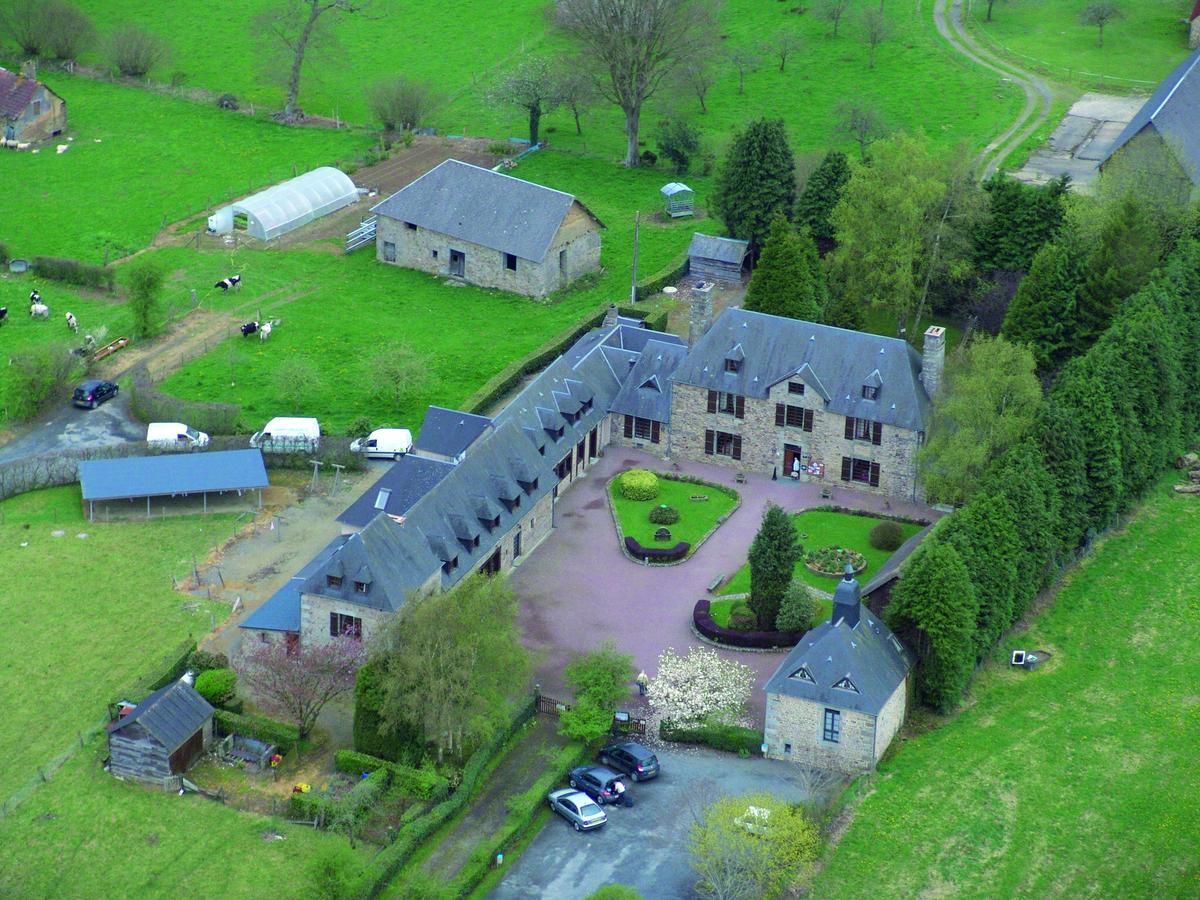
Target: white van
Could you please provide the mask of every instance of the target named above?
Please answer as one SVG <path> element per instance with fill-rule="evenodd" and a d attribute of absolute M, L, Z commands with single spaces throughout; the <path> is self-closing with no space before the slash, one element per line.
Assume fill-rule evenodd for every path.
<path fill-rule="evenodd" d="M 269 421 L 262 431 L 255 433 L 250 440 L 250 446 L 266 452 L 313 452 L 319 448 L 320 440 L 320 427 L 317 419 L 304 417 L 276 417 Z"/>
<path fill-rule="evenodd" d="M 157 422 L 148 424 L 146 439 L 149 446 L 159 449 L 168 450 L 192 450 L 207 447 L 210 441 L 209 435 L 191 428 L 184 423 Z"/>
<path fill-rule="evenodd" d="M 371 432 L 367 438 L 354 440 L 349 447 L 352 453 L 363 453 L 368 457 L 400 459 L 399 457 L 409 452 L 413 442 L 411 433 L 408 429 L 392 428 L 382 428 Z"/>

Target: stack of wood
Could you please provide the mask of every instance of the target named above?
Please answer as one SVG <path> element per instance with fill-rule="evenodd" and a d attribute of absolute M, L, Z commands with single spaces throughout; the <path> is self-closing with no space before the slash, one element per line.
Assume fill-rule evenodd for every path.
<path fill-rule="evenodd" d="M 1200 494 L 1200 456 L 1195 452 L 1188 452 L 1176 459 L 1176 467 L 1186 471 L 1188 483 L 1174 485 L 1175 493 L 1188 494 Z"/>

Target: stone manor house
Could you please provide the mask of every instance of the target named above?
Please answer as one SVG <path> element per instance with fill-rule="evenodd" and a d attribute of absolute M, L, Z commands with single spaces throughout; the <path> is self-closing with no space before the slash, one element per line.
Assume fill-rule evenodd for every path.
<path fill-rule="evenodd" d="M 944 355 L 944 329 L 927 331 L 923 356 L 900 340 L 728 308 L 709 329 L 710 300 L 693 310 L 690 341 L 644 328 L 611 310 L 601 326 L 587 333 L 520 391 L 494 418 L 431 407 L 414 447 L 338 518 L 344 531 L 240 626 L 261 641 L 321 642 L 345 633 L 368 637 L 414 593 L 449 589 L 471 572 L 505 573 L 549 535 L 555 523 L 555 501 L 609 444 L 641 448 L 666 458 L 686 457 L 776 477 L 812 477 L 868 491 L 917 499 L 915 452 L 923 442 L 931 397 L 940 382 Z"/>

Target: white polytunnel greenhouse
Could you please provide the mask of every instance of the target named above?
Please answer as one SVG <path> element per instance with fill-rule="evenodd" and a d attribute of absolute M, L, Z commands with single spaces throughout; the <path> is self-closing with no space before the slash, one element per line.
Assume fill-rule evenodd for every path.
<path fill-rule="evenodd" d="M 218 234 L 228 234 L 234 230 L 237 217 L 245 217 L 244 227 L 248 234 L 263 241 L 268 241 L 287 233 L 313 220 L 356 202 L 359 196 L 358 189 L 346 174 L 334 167 L 320 167 L 243 199 L 219 210 L 208 219 L 208 230 Z"/>

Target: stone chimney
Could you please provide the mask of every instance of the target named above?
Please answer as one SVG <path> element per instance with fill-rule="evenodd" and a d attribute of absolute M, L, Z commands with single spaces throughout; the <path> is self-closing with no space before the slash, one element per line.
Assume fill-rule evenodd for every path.
<path fill-rule="evenodd" d="M 927 394 L 931 399 L 935 398 L 940 389 L 943 378 L 945 355 L 945 329 L 940 326 L 930 326 L 924 334 L 922 372 L 922 381 Z"/>
<path fill-rule="evenodd" d="M 20 67 L 20 76 L 29 80 L 36 80 L 37 68 L 36 60 L 31 59 L 23 62 Z"/>
<path fill-rule="evenodd" d="M 602 323 L 602 328 L 612 328 L 618 324 L 618 309 L 616 305 L 610 305 L 606 313 Z"/>
<path fill-rule="evenodd" d="M 700 282 L 692 288 L 690 304 L 688 335 L 688 346 L 690 350 L 707 331 L 711 325 L 713 312 L 712 303 L 712 294 L 713 284 L 709 282 Z"/>
<path fill-rule="evenodd" d="M 831 617 L 831 622 L 835 624 L 840 620 L 845 622 L 850 628 L 854 628 L 859 624 L 861 612 L 861 587 L 854 574 L 853 566 L 847 563 L 843 578 L 839 583 L 834 593 Z"/>

